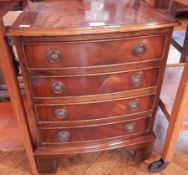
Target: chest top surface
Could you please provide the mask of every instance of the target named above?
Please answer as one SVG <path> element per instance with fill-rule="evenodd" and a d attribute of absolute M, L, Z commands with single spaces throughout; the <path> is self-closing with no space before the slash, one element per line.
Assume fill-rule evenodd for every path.
<path fill-rule="evenodd" d="M 133 31 L 154 29 L 167 27 L 171 27 L 176 24 L 176 21 L 171 17 L 153 8 L 140 0 L 62 0 L 59 2 L 52 2 L 33 3 L 29 5 L 18 19 L 14 24 L 9 31 L 7 35 L 14 36 L 52 36 L 65 35 L 86 34 L 120 32 L 129 32 Z"/>

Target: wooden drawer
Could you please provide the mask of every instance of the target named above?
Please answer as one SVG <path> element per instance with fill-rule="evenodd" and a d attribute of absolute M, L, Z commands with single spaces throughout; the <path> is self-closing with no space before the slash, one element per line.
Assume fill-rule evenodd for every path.
<path fill-rule="evenodd" d="M 102 94 L 113 93 L 117 92 L 130 90 L 143 88 L 150 87 L 157 85 L 159 72 L 159 68 L 155 68 L 151 69 L 122 73 L 117 73 L 101 75 L 85 76 L 63 77 L 56 77 L 34 76 L 30 76 L 31 85 L 34 97 L 53 97 L 74 96 L 87 95 Z"/>
<path fill-rule="evenodd" d="M 149 37 L 143 37 L 127 39 L 106 40 L 71 42 L 59 42 L 37 43 L 29 43 L 24 45 L 26 64 L 29 68 L 45 68 L 68 67 L 82 67 L 102 65 L 116 64 L 130 62 L 137 62 L 145 60 L 150 60 L 162 57 L 165 40 L 165 36 L 151 36 Z"/>
<path fill-rule="evenodd" d="M 136 97 L 138 98 L 122 99 L 103 102 L 85 104 L 63 105 L 37 105 L 35 106 L 39 122 L 44 122 L 65 121 L 73 121 L 86 120 L 101 119 L 109 117 L 113 117 L 138 113 L 148 111 L 153 109 L 155 95 L 149 95 L 151 96 Z"/>
<path fill-rule="evenodd" d="M 124 122 L 106 125 L 100 126 L 93 126 L 81 128 L 60 128 L 56 129 L 50 128 L 41 129 L 41 132 L 43 143 L 55 143 L 74 142 L 81 142 L 88 141 L 105 139 L 112 138 L 121 137 L 125 136 L 130 137 L 136 134 L 141 133 L 148 130 L 150 126 L 150 117 L 145 117 L 147 118 L 142 118 Z"/>

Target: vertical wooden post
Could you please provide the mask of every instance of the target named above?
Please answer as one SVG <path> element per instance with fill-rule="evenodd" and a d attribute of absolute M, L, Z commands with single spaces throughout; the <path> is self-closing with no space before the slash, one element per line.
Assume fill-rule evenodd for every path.
<path fill-rule="evenodd" d="M 26 151 L 26 152 L 32 171 L 33 174 L 36 175 L 38 174 L 37 168 L 33 153 L 33 146 L 31 134 L 29 128 L 28 120 L 27 119 L 25 110 L 17 79 L 9 50 L 9 48 L 5 38 L 5 31 L 2 19 L 0 19 L 0 65 L 3 75 L 5 81 L 7 85 L 8 90 L 12 105 L 17 119 L 18 125 L 21 130 L 23 140 Z"/>
<path fill-rule="evenodd" d="M 180 62 L 182 63 L 186 62 L 186 56 L 188 55 L 186 55 L 188 51 L 187 48 L 188 50 L 188 25 L 187 25 L 185 37 L 184 43 L 181 55 Z"/>
<path fill-rule="evenodd" d="M 177 140 L 179 136 L 180 130 L 181 132 L 183 122 L 188 108 L 188 75 L 188 54 L 186 58 L 186 63 L 184 69 L 177 93 L 175 100 L 174 106 L 172 112 L 169 122 L 169 126 L 167 132 L 166 139 L 162 155 L 163 160 L 167 161 L 167 162 L 172 160 L 176 145 Z"/>

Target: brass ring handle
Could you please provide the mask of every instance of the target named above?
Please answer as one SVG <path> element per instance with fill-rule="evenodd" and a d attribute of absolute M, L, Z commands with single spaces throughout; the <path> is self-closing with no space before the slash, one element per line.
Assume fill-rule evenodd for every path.
<path fill-rule="evenodd" d="M 139 105 L 137 101 L 133 100 L 135 101 L 131 101 L 128 105 L 128 109 L 133 110 L 134 110 L 138 109 Z"/>
<path fill-rule="evenodd" d="M 129 133 L 131 133 L 135 131 L 136 125 L 136 124 L 132 122 L 133 123 L 129 123 L 124 126 L 125 131 Z"/>
<path fill-rule="evenodd" d="M 137 86 L 141 84 L 141 76 L 139 75 L 133 75 L 131 78 L 131 84 L 135 86 Z"/>
<path fill-rule="evenodd" d="M 54 110 L 54 115 L 58 118 L 64 120 L 68 117 L 68 113 L 69 114 L 67 110 L 63 108 L 59 108 Z"/>
<path fill-rule="evenodd" d="M 61 142 L 66 142 L 70 140 L 70 136 L 71 136 L 69 131 L 60 131 L 57 135 L 58 140 L 63 141 Z"/>
<path fill-rule="evenodd" d="M 65 89 L 65 87 L 64 83 L 60 82 L 54 82 L 52 85 L 52 91 L 57 94 L 63 93 Z"/>
<path fill-rule="evenodd" d="M 61 52 L 57 50 L 51 50 L 49 51 L 48 52 L 48 59 L 50 63 L 58 63 L 62 61 L 61 54 Z"/>
<path fill-rule="evenodd" d="M 143 44 L 139 44 L 135 46 L 132 51 L 133 55 L 137 56 L 141 56 L 145 53 L 146 49 L 144 45 Z"/>

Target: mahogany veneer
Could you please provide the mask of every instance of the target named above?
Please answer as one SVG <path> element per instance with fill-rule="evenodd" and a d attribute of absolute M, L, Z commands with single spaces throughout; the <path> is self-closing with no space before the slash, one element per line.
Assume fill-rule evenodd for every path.
<path fill-rule="evenodd" d="M 54 144 L 58 143 L 63 145 L 68 143 L 69 144 L 71 144 L 77 142 L 84 142 L 100 140 L 105 139 L 110 139 L 114 138 L 115 139 L 123 137 L 127 137 L 128 138 L 133 137 L 144 132 L 147 132 L 149 128 L 150 118 L 148 117 L 146 118 L 136 119 L 130 120 L 130 118 L 128 122 L 124 122 L 106 125 L 88 126 L 84 126 L 84 128 L 78 126 L 78 128 L 68 128 L 68 129 L 63 127 L 56 129 L 51 128 L 47 128 L 41 129 L 43 144 Z M 70 135 L 70 139 L 63 142 L 62 141 L 60 136 L 58 135 L 62 133 L 60 132 L 66 132 Z M 131 126 L 132 128 L 130 129 L 127 127 Z"/>
<path fill-rule="evenodd" d="M 158 82 L 159 69 L 150 69 L 146 70 L 142 70 L 134 72 L 122 73 L 118 73 L 110 72 L 109 74 L 101 75 L 87 75 L 89 74 L 83 75 L 77 75 L 69 77 L 65 75 L 61 75 L 66 77 L 56 77 L 54 76 L 50 77 L 42 75 L 35 76 L 31 76 L 30 79 L 32 92 L 34 97 L 55 97 L 74 96 L 87 95 L 100 94 L 115 93 L 113 92 L 125 91 L 133 89 L 147 88 L 148 87 L 156 86 Z M 62 86 L 64 86 L 64 90 L 61 91 L 63 92 L 58 93 L 53 91 L 53 86 L 58 85 L 58 83 L 62 83 Z M 136 78 L 138 82 L 134 82 Z"/>
<path fill-rule="evenodd" d="M 40 43 L 35 43 L 29 44 L 25 43 L 23 47 L 24 47 L 26 58 L 25 57 L 27 64 L 28 68 L 46 68 L 69 67 L 81 67 L 102 65 L 115 64 L 120 64 L 126 62 L 134 62 L 154 59 L 162 57 L 165 38 L 163 34 L 162 36 L 158 35 L 160 36 L 155 36 L 129 38 L 123 38 L 107 40 L 103 41 L 94 40 L 90 41 L 64 42 L 48 43 L 44 44 Z M 51 48 L 55 48 L 56 50 L 60 51 L 60 61 L 56 64 L 51 64 L 48 59 L 48 53 Z M 139 43 L 144 43 L 146 50 L 144 54 L 139 57 L 132 54 L 134 47 Z M 35 62 L 31 61 L 37 57 L 38 58 Z M 110 48 L 111 48 L 111 52 L 105 52 Z M 126 53 L 126 57 L 121 56 Z M 41 55 L 40 57 L 37 55 Z M 83 51 L 84 48 L 84 53 Z"/>
<path fill-rule="evenodd" d="M 134 115 L 135 113 L 139 113 L 151 110 L 153 109 L 155 95 L 154 94 L 149 96 L 144 96 L 126 99 L 119 99 L 111 101 L 95 102 L 86 103 L 82 104 L 73 104 L 61 105 L 63 104 L 55 105 L 46 105 L 36 104 L 35 107 L 38 114 L 39 119 L 39 123 L 40 122 L 64 121 L 68 122 L 71 121 L 71 123 L 75 121 L 86 120 L 90 120 L 90 121 L 94 120 L 98 118 L 103 119 L 108 118 L 106 117 L 113 118 L 114 116 L 123 115 Z M 63 117 L 58 117 L 56 113 L 55 113 L 58 109 L 62 109 L 68 114 Z M 135 104 L 135 108 L 130 108 L 130 104 Z"/>
<path fill-rule="evenodd" d="M 18 51 L 25 86 L 31 112 L 33 134 L 33 138 L 36 142 L 34 149 L 34 154 L 39 172 L 54 172 L 56 168 L 56 158 L 65 154 L 82 153 L 119 148 L 123 147 L 133 149 L 137 152 L 135 158 L 141 160 L 149 156 L 155 137 L 152 129 L 159 98 L 170 41 L 173 28 L 177 23 L 174 19 L 154 9 L 141 1 L 133 0 L 123 2 L 111 0 L 97 1 L 63 0 L 63 2 L 39 3 L 33 4 L 27 9 L 23 13 L 14 24 L 6 35 L 13 37 Z"/>

